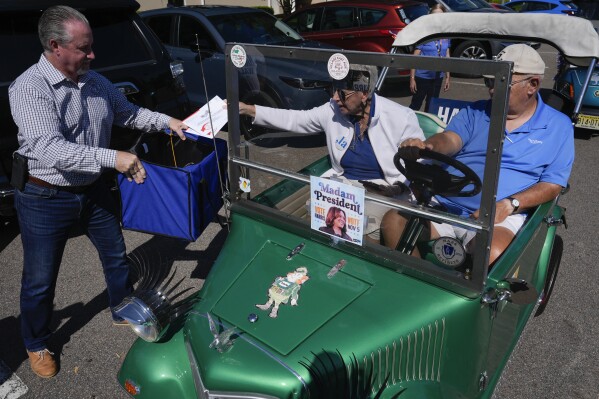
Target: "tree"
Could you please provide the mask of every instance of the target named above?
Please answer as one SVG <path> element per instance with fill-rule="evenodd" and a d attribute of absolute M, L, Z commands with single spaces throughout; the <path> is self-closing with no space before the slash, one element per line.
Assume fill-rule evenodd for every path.
<path fill-rule="evenodd" d="M 287 16 L 293 12 L 293 11 L 301 9 L 306 6 L 311 4 L 311 0 L 277 0 L 278 5 L 280 6 L 283 11 L 283 16 Z"/>
<path fill-rule="evenodd" d="M 283 15 L 286 17 L 292 13 L 295 7 L 295 0 L 277 0 L 278 5 L 280 6 L 283 11 Z"/>

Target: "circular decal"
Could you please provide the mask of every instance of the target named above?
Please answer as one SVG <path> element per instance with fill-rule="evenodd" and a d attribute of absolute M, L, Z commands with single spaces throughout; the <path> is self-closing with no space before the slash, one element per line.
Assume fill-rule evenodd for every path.
<path fill-rule="evenodd" d="M 236 45 L 232 47 L 230 54 L 231 59 L 233 64 L 238 68 L 242 68 L 246 63 L 247 59 L 247 55 L 245 50 L 242 46 L 238 45 Z"/>
<path fill-rule="evenodd" d="M 597 90 L 593 92 L 594 96 L 595 97 L 599 97 L 599 90 Z"/>
<path fill-rule="evenodd" d="M 463 264 L 465 257 L 465 251 L 460 241 L 454 238 L 448 237 L 442 237 L 433 242 L 433 252 L 436 258 L 443 264 L 452 267 L 457 267 Z"/>
<path fill-rule="evenodd" d="M 327 66 L 328 72 L 331 77 L 336 80 L 342 80 L 348 75 L 349 71 L 349 61 L 346 56 L 340 53 L 335 53 L 329 58 Z"/>

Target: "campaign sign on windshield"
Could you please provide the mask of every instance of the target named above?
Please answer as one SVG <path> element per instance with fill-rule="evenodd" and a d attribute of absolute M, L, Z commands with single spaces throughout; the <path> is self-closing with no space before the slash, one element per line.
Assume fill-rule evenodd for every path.
<path fill-rule="evenodd" d="M 334 180 L 311 176 L 311 182 L 310 186 L 311 196 L 311 228 L 329 235 L 335 238 L 349 241 L 361 245 L 362 243 L 364 215 L 364 189 L 347 184 Z"/>

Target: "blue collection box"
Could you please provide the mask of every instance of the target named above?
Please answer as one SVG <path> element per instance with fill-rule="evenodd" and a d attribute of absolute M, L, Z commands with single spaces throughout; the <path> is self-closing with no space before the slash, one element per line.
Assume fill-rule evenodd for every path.
<path fill-rule="evenodd" d="M 188 140 L 182 141 L 176 135 L 158 134 L 144 134 L 134 150 L 144 165 L 147 177 L 143 185 L 128 181 L 124 174 L 117 175 L 121 199 L 122 228 L 194 241 L 198 238 L 209 223 L 213 221 L 223 204 L 222 187 L 226 181 L 227 153 L 227 145 L 224 140 L 216 138 L 214 140 L 187 134 Z"/>

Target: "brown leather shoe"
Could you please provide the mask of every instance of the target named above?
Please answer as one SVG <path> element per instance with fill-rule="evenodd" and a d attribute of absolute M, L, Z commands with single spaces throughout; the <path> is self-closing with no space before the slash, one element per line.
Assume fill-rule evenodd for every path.
<path fill-rule="evenodd" d="M 58 371 L 58 367 L 56 362 L 53 357 L 53 353 L 46 349 L 34 352 L 27 351 L 29 356 L 30 364 L 32 371 L 37 375 L 43 378 L 50 378 L 56 375 Z"/>

